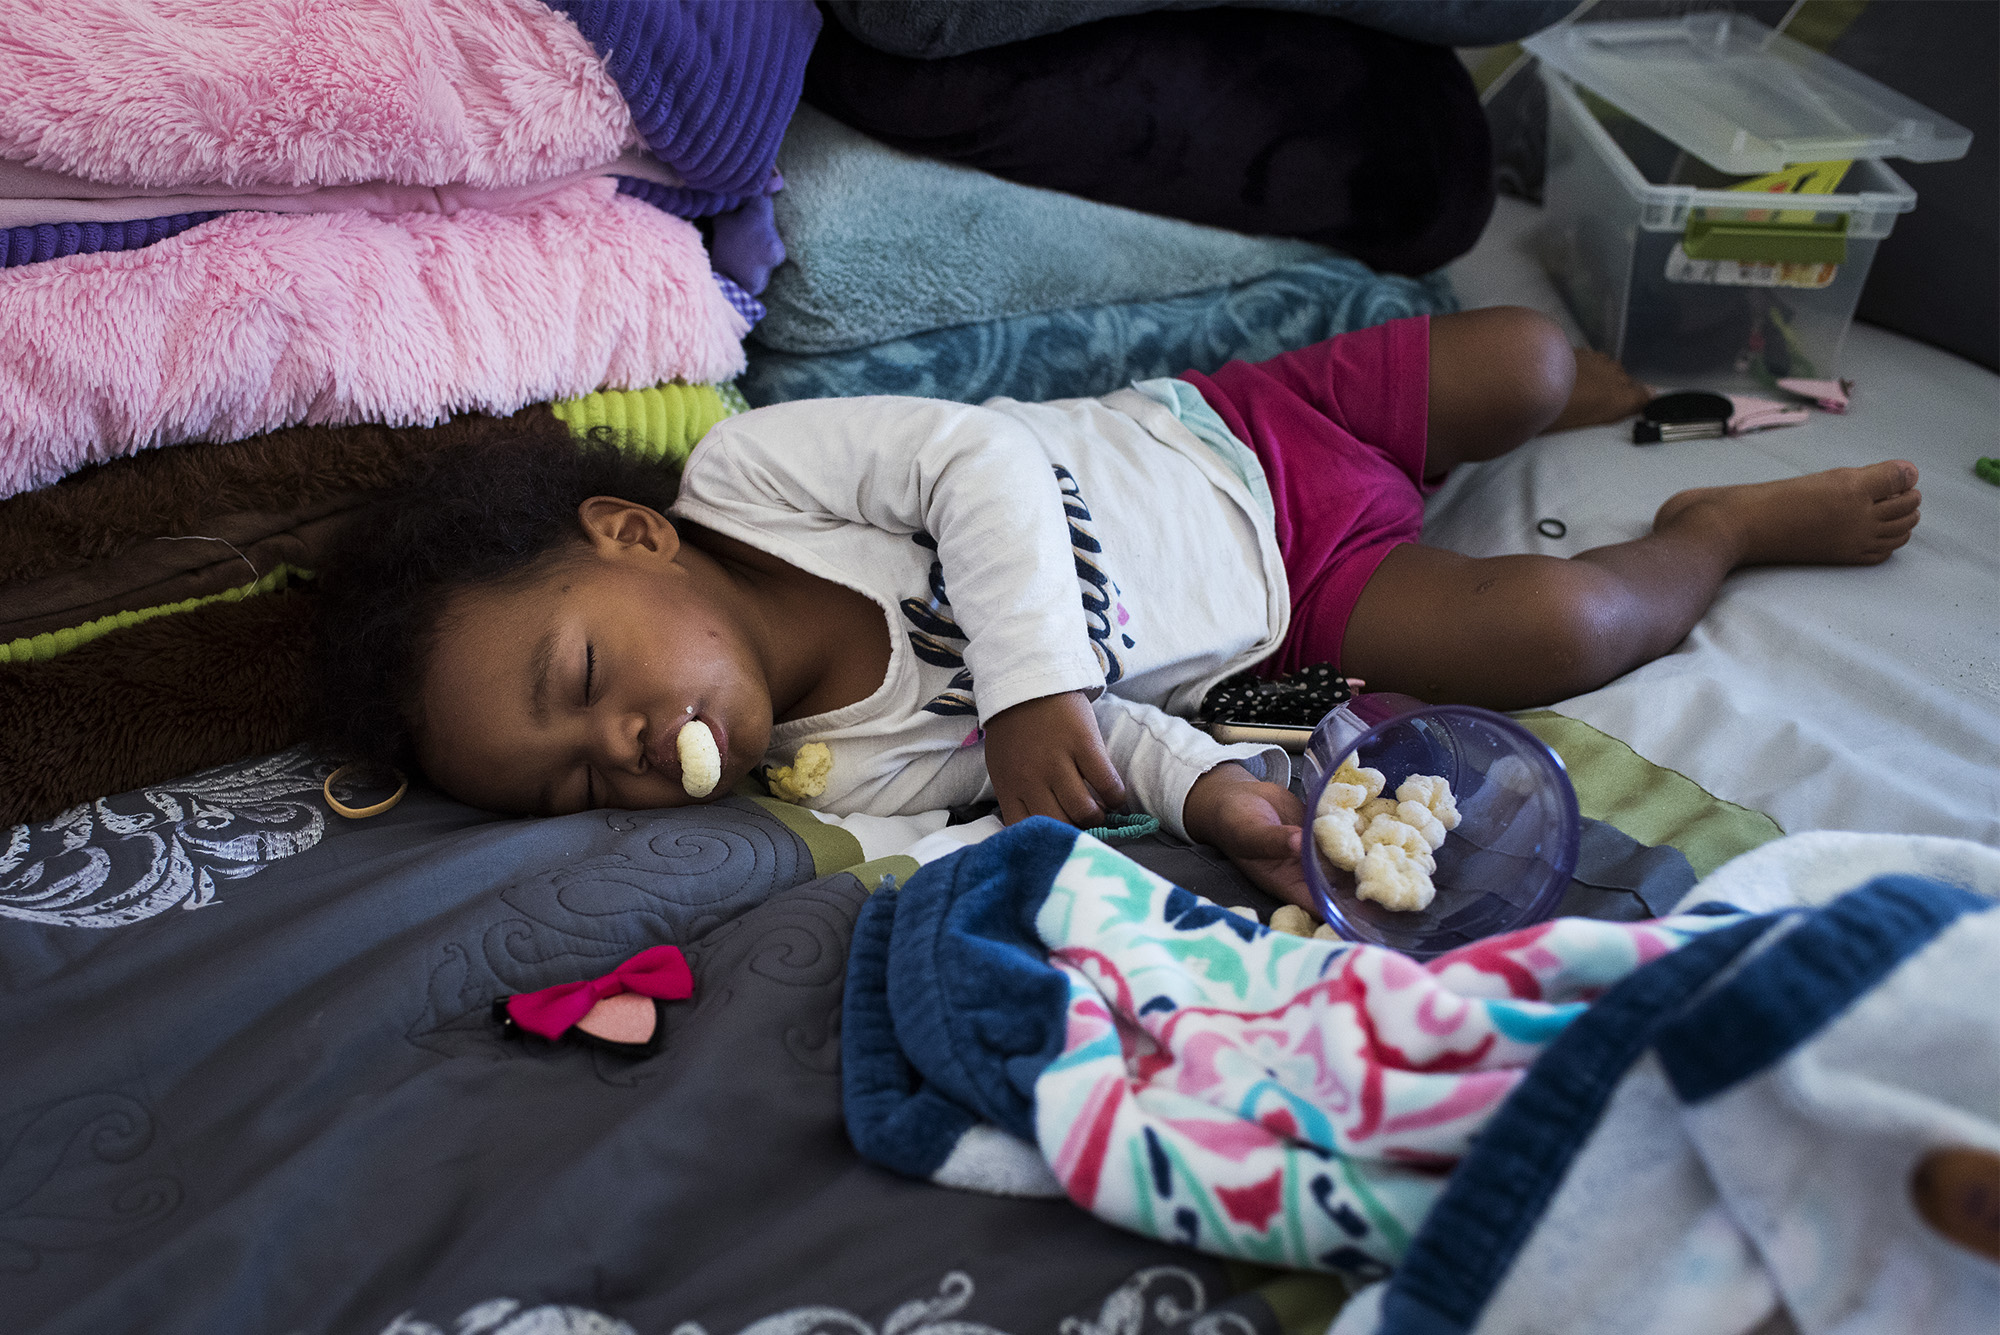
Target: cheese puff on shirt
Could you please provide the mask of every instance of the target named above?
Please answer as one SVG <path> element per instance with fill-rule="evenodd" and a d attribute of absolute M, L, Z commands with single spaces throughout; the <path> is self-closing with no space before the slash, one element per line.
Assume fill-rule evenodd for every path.
<path fill-rule="evenodd" d="M 892 650 L 886 678 L 870 696 L 844 708 L 775 725 L 766 760 L 786 764 L 807 741 L 825 743 L 833 759 L 825 789 L 802 804 L 834 814 L 904 815 L 990 799 L 981 724 L 1012 705 L 1064 692 L 1084 692 L 1132 803 L 1184 837 L 1183 804 L 1196 778 L 1226 760 L 1280 786 L 1289 780 L 1289 759 L 1279 747 L 1221 745 L 1186 721 L 1212 683 L 1271 654 L 1286 631 L 1290 604 L 1276 539 L 1243 478 L 1156 399 L 1134 389 L 1096 398 L 1029 404 L 1000 398 L 979 406 L 891 396 L 793 402 L 755 410 L 715 425 L 689 458 L 673 513 L 868 596 L 888 620 Z"/>

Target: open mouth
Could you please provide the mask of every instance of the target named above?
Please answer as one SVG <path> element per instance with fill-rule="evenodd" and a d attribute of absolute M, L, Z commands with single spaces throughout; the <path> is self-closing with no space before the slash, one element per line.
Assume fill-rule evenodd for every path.
<path fill-rule="evenodd" d="M 720 776 L 714 789 L 696 795 L 688 790 L 680 750 L 681 730 L 690 723 L 698 721 L 705 725 L 715 745 L 718 767 L 726 773 L 730 755 L 727 729 L 720 720 L 704 713 L 689 712 L 683 715 L 671 729 L 665 730 L 648 727 L 643 748 L 646 770 L 671 782 L 690 798 L 701 800 L 717 794 L 721 788 Z"/>

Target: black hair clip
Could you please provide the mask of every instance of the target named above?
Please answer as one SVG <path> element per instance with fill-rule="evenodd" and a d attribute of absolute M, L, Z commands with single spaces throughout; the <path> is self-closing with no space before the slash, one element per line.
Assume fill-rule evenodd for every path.
<path fill-rule="evenodd" d="M 1659 395 L 1645 405 L 1633 427 L 1634 444 L 1644 444 L 1724 437 L 1736 408 L 1727 396 L 1709 391 L 1692 390 Z"/>

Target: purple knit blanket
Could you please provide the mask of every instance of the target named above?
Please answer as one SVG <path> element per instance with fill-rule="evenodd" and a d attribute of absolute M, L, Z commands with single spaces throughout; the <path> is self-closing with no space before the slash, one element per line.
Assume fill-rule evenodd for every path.
<path fill-rule="evenodd" d="M 810 0 L 659 0 L 650 4 L 625 0 L 547 0 L 553 8 L 568 15 L 604 59 L 643 137 L 656 156 L 680 173 L 690 187 L 726 195 L 750 195 L 768 192 L 780 142 L 801 94 L 806 61 L 821 27 L 820 15 Z"/>

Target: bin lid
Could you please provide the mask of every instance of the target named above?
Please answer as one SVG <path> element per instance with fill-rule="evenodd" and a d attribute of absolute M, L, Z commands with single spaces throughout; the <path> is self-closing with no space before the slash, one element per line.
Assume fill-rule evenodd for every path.
<path fill-rule="evenodd" d="M 1667 20 L 1626 20 L 1562 24 L 1525 39 L 1524 46 L 1541 60 L 1719 171 L 1743 175 L 1774 172 L 1792 163 L 1894 157 L 1921 162 L 1956 160 L 1968 151 L 1971 132 L 1872 79 L 1743 15 L 1710 11 Z"/>

